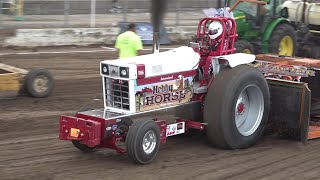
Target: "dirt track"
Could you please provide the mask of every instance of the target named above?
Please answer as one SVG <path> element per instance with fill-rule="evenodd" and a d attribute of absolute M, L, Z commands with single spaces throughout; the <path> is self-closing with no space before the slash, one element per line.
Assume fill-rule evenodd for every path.
<path fill-rule="evenodd" d="M 170 138 L 167 144 L 162 146 L 156 159 L 151 165 L 139 166 L 132 163 L 125 156 L 117 154 L 111 150 L 102 150 L 88 154 L 79 152 L 70 142 L 58 140 L 58 120 L 60 114 L 73 114 L 78 110 L 87 106 L 102 108 L 102 100 L 95 100 L 102 98 L 101 80 L 99 74 L 99 64 L 100 60 L 113 57 L 112 52 L 100 52 L 98 53 L 54 54 L 30 55 L 20 55 L 0 56 L 0 62 L 27 69 L 35 67 L 43 67 L 49 69 L 54 75 L 56 82 L 54 93 L 50 97 L 43 99 L 37 99 L 24 96 L 20 96 L 13 100 L 0 100 L 0 143 L 1 147 L 0 154 L 0 179 L 115 179 L 119 180 L 126 179 L 146 180 L 155 179 L 267 179 L 319 179 L 320 173 L 318 169 L 320 165 L 320 140 L 312 140 L 305 146 L 295 141 L 282 140 L 273 136 L 264 137 L 256 146 L 244 150 L 228 151 L 209 146 L 203 135 L 197 135 L 192 137 L 180 136 Z"/>

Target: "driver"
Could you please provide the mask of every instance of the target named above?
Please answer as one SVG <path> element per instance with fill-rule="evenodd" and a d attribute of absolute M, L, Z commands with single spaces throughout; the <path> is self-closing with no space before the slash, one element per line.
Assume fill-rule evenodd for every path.
<path fill-rule="evenodd" d="M 209 25 L 208 30 L 208 36 L 210 37 L 210 41 L 214 48 L 210 50 L 212 50 L 216 49 L 216 48 L 219 44 L 221 42 L 221 38 L 219 38 L 221 35 L 223 31 L 223 27 L 221 23 L 222 22 L 216 21 L 214 21 Z"/>

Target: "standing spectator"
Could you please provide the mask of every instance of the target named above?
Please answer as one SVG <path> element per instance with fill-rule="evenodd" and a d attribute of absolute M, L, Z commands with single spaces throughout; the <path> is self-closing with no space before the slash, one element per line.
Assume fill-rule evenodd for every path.
<path fill-rule="evenodd" d="M 130 57 L 134 57 L 138 55 L 141 55 L 141 51 L 143 48 L 142 40 L 141 40 L 140 36 L 136 34 L 136 26 L 134 23 L 130 23 L 127 30 L 119 35 L 116 40 L 115 47 L 118 51 L 118 55 L 120 59 Z"/>

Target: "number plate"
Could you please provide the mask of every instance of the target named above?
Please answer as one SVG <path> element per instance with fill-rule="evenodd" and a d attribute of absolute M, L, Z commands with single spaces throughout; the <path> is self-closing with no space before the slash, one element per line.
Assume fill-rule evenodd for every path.
<path fill-rule="evenodd" d="M 72 137 L 76 137 L 76 139 L 79 135 L 80 129 L 72 128 L 71 129 L 70 134 Z"/>

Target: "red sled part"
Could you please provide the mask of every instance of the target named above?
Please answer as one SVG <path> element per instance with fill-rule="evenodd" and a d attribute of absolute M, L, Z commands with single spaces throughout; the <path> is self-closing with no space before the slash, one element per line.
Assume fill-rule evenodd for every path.
<path fill-rule="evenodd" d="M 60 126 L 59 139 L 62 140 L 77 140 L 81 142 L 81 144 L 84 144 L 90 147 L 94 147 L 100 144 L 101 140 L 101 123 L 99 122 L 94 121 L 90 120 L 86 120 L 81 118 L 61 115 L 63 116 L 60 116 Z"/>

